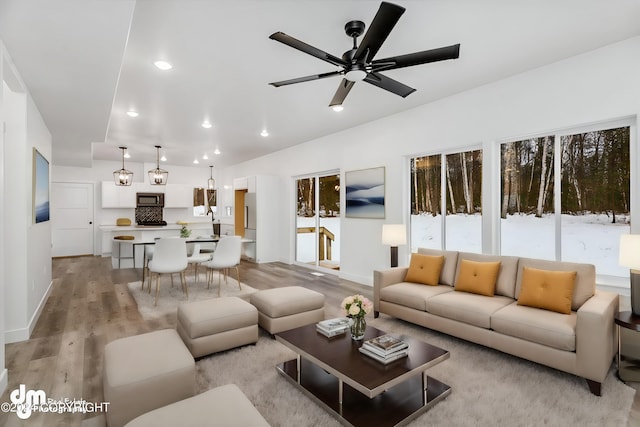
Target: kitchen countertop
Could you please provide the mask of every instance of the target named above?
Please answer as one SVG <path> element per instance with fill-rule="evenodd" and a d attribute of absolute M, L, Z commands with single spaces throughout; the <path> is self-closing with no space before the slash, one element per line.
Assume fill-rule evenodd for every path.
<path fill-rule="evenodd" d="M 180 224 L 169 224 L 165 226 L 143 225 L 118 226 L 114 225 L 100 225 L 99 228 L 104 231 L 119 231 L 154 230 L 178 230 L 183 226 Z M 212 222 L 194 222 L 186 224 L 189 229 L 203 229 L 212 227 Z"/>

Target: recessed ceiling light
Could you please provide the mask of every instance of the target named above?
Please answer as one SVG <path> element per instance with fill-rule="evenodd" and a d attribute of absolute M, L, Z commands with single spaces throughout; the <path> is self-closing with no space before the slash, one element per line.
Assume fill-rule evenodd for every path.
<path fill-rule="evenodd" d="M 342 105 L 335 105 L 332 107 L 333 111 L 338 112 L 344 111 L 342 110 L 344 109 Z"/>
<path fill-rule="evenodd" d="M 212 127 L 212 124 L 208 121 L 204 121 L 201 125 L 203 128 L 208 129 Z"/>
<path fill-rule="evenodd" d="M 139 113 L 133 110 L 130 110 L 129 112 L 128 110 L 126 114 L 130 117 L 134 118 L 139 116 Z"/>
<path fill-rule="evenodd" d="M 129 158 L 131 157 L 127 150 L 125 148 L 124 158 Z"/>
<path fill-rule="evenodd" d="M 166 61 L 160 60 L 156 61 L 155 60 L 154 64 L 157 68 L 164 71 L 169 70 L 173 68 L 173 65 L 170 63 Z"/>
<path fill-rule="evenodd" d="M 270 135 L 269 134 L 265 128 L 260 134 L 262 137 L 266 137 Z"/>
<path fill-rule="evenodd" d="M 207 160 L 208 158 L 208 156 L 206 152 L 202 157 L 203 160 Z"/>
<path fill-rule="evenodd" d="M 221 153 L 219 149 L 217 147 L 214 152 L 215 155 L 219 155 Z"/>
<path fill-rule="evenodd" d="M 195 159 L 194 159 L 193 163 L 195 164 L 199 164 L 199 162 L 197 158 Z"/>
<path fill-rule="evenodd" d="M 159 159 L 164 162 L 168 160 L 167 159 L 165 155 L 161 155 L 163 156 Z"/>

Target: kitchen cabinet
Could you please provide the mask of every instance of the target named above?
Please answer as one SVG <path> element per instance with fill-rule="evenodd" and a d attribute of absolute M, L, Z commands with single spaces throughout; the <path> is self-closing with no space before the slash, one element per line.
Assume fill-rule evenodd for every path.
<path fill-rule="evenodd" d="M 165 186 L 151 186 L 145 183 L 134 183 L 130 186 L 116 186 L 113 181 L 103 181 L 102 185 L 101 208 L 136 208 L 136 193 L 141 192 L 165 193 L 165 208 L 193 208 L 193 186 L 186 184 L 168 184 Z"/>
<path fill-rule="evenodd" d="M 101 198 L 101 204 L 102 208 L 136 208 L 136 194 L 139 190 L 135 182 L 130 186 L 116 186 L 113 181 L 102 181 Z"/>
<path fill-rule="evenodd" d="M 281 195 L 285 194 L 285 186 L 278 177 L 261 175 L 234 179 L 234 234 L 243 236 L 243 256 L 257 263 L 279 261 L 279 251 L 273 247 L 281 240 L 280 229 L 280 219 L 277 215 L 277 210 L 270 207 L 282 203 Z"/>
<path fill-rule="evenodd" d="M 193 208 L 193 186 L 182 184 L 167 184 L 164 189 L 165 195 L 165 208 Z"/>

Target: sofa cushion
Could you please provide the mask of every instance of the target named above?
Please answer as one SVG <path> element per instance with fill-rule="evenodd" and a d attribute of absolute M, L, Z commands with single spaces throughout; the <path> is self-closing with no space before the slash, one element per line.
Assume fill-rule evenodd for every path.
<path fill-rule="evenodd" d="M 459 272 L 454 286 L 456 291 L 463 291 L 488 296 L 493 296 L 495 291 L 495 286 L 501 263 L 499 261 L 491 262 L 477 262 L 464 259 L 466 260 L 461 260 Z"/>
<path fill-rule="evenodd" d="M 555 312 L 519 305 L 515 301 L 514 303 L 495 312 L 491 318 L 491 328 L 496 332 L 566 351 L 576 351 L 576 338 L 575 334 L 577 318 L 576 312 L 566 315 Z"/>
<path fill-rule="evenodd" d="M 454 291 L 435 296 L 426 300 L 426 311 L 432 314 L 489 329 L 491 325 L 491 315 L 498 310 L 513 303 L 513 299 L 501 296 L 495 296 L 491 297 L 470 293 Z"/>
<path fill-rule="evenodd" d="M 440 275 L 439 284 L 453 286 L 455 277 L 458 257 L 458 251 L 447 251 L 432 249 L 422 248 L 418 248 L 417 253 L 432 256 L 444 256 L 444 260 Z"/>
<path fill-rule="evenodd" d="M 549 310 L 564 314 L 570 314 L 572 298 L 575 281 L 576 272 L 572 272 L 541 270 L 527 267 L 523 267 L 522 278 L 521 291 L 518 298 L 518 304 L 528 306 Z"/>
<path fill-rule="evenodd" d="M 458 255 L 458 264 L 456 270 L 456 278 L 459 271 L 460 263 L 463 259 L 480 262 L 491 262 L 500 261 L 501 265 L 496 282 L 495 294 L 516 299 L 516 285 L 515 287 L 519 257 L 490 255 L 473 253 L 460 252 Z"/>
<path fill-rule="evenodd" d="M 405 279 L 406 282 L 411 282 L 424 284 L 433 286 L 437 286 L 439 283 L 440 274 L 444 260 L 444 256 L 433 256 L 414 253 L 411 256 L 410 264 Z"/>
<path fill-rule="evenodd" d="M 571 307 L 572 311 L 576 311 L 590 298 L 595 294 L 596 282 L 595 277 L 596 275 L 595 266 L 591 264 L 564 262 L 534 259 L 528 258 L 520 258 L 518 265 L 518 275 L 516 283 L 516 296 L 513 298 L 517 299 L 521 291 L 522 275 L 522 271 L 523 267 L 527 267 L 545 270 L 560 271 L 576 271 L 576 276 Z"/>
<path fill-rule="evenodd" d="M 453 292 L 453 288 L 445 285 L 431 286 L 426 286 L 414 283 L 403 282 L 388 286 L 380 290 L 380 300 L 397 304 L 422 311 L 426 310 L 425 301 L 437 295 L 444 293 Z"/>

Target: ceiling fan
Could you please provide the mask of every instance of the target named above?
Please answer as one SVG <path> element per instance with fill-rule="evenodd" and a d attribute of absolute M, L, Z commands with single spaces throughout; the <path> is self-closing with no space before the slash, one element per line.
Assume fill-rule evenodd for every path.
<path fill-rule="evenodd" d="M 347 51 L 340 57 L 332 55 L 281 32 L 275 32 L 269 38 L 275 40 L 341 68 L 340 70 L 275 82 L 269 84 L 275 87 L 316 80 L 341 75 L 343 78 L 329 106 L 333 107 L 342 105 L 346 97 L 356 81 L 363 81 L 403 97 L 413 93 L 415 89 L 386 76 L 379 72 L 450 59 L 455 59 L 459 57 L 460 44 L 403 55 L 374 60 L 374 57 L 404 12 L 406 8 L 387 2 L 382 2 L 368 30 L 358 47 L 357 38 L 364 33 L 365 23 L 356 20 L 347 22 L 345 26 L 346 35 L 353 39 L 353 48 Z"/>

